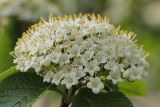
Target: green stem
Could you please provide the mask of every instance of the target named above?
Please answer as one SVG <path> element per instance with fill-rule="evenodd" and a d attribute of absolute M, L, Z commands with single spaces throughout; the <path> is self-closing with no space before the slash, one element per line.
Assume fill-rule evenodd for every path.
<path fill-rule="evenodd" d="M 1 81 L 10 76 L 20 71 L 16 70 L 16 66 L 14 66 L 5 71 L 1 73 L 0 74 L 0 81 Z"/>
<path fill-rule="evenodd" d="M 68 98 L 68 92 L 67 94 L 65 88 L 63 91 L 62 87 L 56 87 L 52 88 L 52 86 L 50 89 L 57 92 L 62 95 L 62 102 L 61 107 L 69 107 L 66 105 L 70 104 L 70 102 Z"/>
<path fill-rule="evenodd" d="M 71 101 L 73 92 L 73 88 L 70 88 L 68 91 L 67 100 L 70 104 Z"/>

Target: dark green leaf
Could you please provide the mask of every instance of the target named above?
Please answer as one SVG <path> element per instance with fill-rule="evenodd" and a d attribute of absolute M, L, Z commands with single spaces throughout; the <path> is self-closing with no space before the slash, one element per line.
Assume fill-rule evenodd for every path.
<path fill-rule="evenodd" d="M 36 75 L 37 74 L 29 73 L 18 73 L 0 82 L 0 107 L 30 107 L 37 99 L 41 94 L 47 90 L 49 86 L 43 83 L 42 78 Z"/>
<path fill-rule="evenodd" d="M 91 90 L 84 88 L 80 90 L 73 100 L 73 102 L 71 107 L 133 107 L 129 99 L 123 94 L 119 92 L 111 92 L 107 93 L 93 94 Z"/>
<path fill-rule="evenodd" d="M 125 82 L 120 82 L 118 85 L 119 91 L 123 92 L 124 93 L 129 96 L 141 96 L 145 95 L 145 86 L 143 81 L 139 81 L 131 82 L 123 81 Z"/>

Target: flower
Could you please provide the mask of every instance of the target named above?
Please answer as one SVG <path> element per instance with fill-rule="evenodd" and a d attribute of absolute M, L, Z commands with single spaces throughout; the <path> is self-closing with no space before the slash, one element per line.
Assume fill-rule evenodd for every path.
<path fill-rule="evenodd" d="M 62 57 L 62 53 L 60 53 L 52 52 L 52 53 L 47 55 L 47 58 L 51 60 L 52 63 L 58 64 L 61 57 Z"/>
<path fill-rule="evenodd" d="M 83 72 L 83 66 L 79 66 L 77 69 L 76 68 L 74 72 L 76 72 L 76 77 L 79 79 L 86 76 L 86 74 L 87 73 Z"/>
<path fill-rule="evenodd" d="M 84 64 L 85 68 L 84 67 L 84 72 L 88 73 L 92 76 L 94 76 L 94 74 L 98 71 L 100 71 L 100 66 L 99 68 L 98 64 L 96 60 L 93 61 L 89 63 L 86 63 Z"/>
<path fill-rule="evenodd" d="M 52 79 L 51 83 L 58 85 L 60 84 L 61 80 L 63 77 L 63 72 L 59 72 L 55 74 Z"/>
<path fill-rule="evenodd" d="M 114 85 L 115 84 L 118 82 L 122 81 L 121 75 L 120 71 L 116 70 L 114 70 L 108 73 L 110 74 L 107 76 L 108 79 L 113 81 Z"/>
<path fill-rule="evenodd" d="M 63 81 L 62 79 L 61 84 L 65 84 L 67 89 L 69 89 L 74 85 L 78 84 L 78 78 L 76 78 L 76 72 L 72 72 L 70 73 L 65 75 Z"/>
<path fill-rule="evenodd" d="M 100 90 L 104 88 L 104 84 L 101 82 L 100 78 L 97 77 L 93 78 L 95 77 L 90 77 L 90 82 L 87 83 L 87 87 L 91 89 L 92 89 L 93 92 L 97 94 L 98 92 L 99 94 Z"/>
<path fill-rule="evenodd" d="M 99 80 L 101 76 L 105 77 L 107 81 L 111 81 L 115 84 L 120 81 L 127 80 L 132 81 L 141 79 L 145 75 L 148 70 L 149 65 L 146 59 L 146 54 L 141 47 L 136 44 L 135 39 L 135 35 L 130 32 L 125 32 L 121 30 L 110 24 L 108 18 L 93 14 L 84 14 L 86 15 L 79 14 L 79 15 L 56 17 L 50 17 L 48 21 L 42 20 L 37 24 L 32 26 L 28 31 L 24 33 L 21 39 L 19 39 L 15 48 L 12 55 L 15 57 L 14 61 L 17 65 L 17 69 L 27 72 L 28 69 L 33 68 L 38 75 L 44 77 L 44 81 L 49 82 L 53 84 L 60 85 L 65 85 L 68 90 L 74 85 L 83 86 L 81 85 L 86 85 L 91 88 L 94 93 L 99 93 L 102 88 L 104 87 L 103 82 L 106 82 Z"/>
<path fill-rule="evenodd" d="M 104 68 L 107 70 L 114 70 L 118 69 L 118 63 L 117 65 L 116 61 L 111 61 L 107 62 L 104 66 Z"/>

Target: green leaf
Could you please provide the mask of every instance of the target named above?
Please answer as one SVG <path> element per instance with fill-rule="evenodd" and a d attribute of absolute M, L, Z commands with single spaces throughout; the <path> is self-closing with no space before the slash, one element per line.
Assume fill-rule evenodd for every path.
<path fill-rule="evenodd" d="M 73 102 L 71 107 L 133 107 L 129 99 L 123 94 L 119 92 L 111 92 L 107 93 L 93 94 L 91 90 L 84 88 L 80 90 L 73 100 Z"/>
<path fill-rule="evenodd" d="M 18 70 L 16 70 L 16 66 L 14 66 L 8 69 L 9 70 L 4 71 L 1 73 L 0 74 L 0 81 L 1 81 L 6 78 L 18 72 Z"/>
<path fill-rule="evenodd" d="M 123 92 L 124 93 L 129 96 L 141 96 L 145 95 L 145 85 L 143 81 L 139 81 L 131 82 L 123 81 L 125 82 L 120 82 L 118 85 L 119 91 Z"/>
<path fill-rule="evenodd" d="M 43 93 L 49 88 L 49 85 L 44 84 L 43 81 L 42 77 L 35 75 L 37 74 L 29 73 L 18 73 L 13 75 L 8 78 L 7 78 L 0 82 L 0 107 L 28 107 L 32 106 L 32 105 L 40 96 Z"/>

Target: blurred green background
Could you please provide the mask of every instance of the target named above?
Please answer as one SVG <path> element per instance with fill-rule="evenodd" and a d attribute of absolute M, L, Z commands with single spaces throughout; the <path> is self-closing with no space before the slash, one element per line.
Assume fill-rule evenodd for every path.
<path fill-rule="evenodd" d="M 52 15 L 59 15 L 79 13 L 98 13 L 104 16 L 110 17 L 110 21 L 116 25 L 121 25 L 121 28 L 124 29 L 135 32 L 137 35 L 138 43 L 144 45 L 144 49 L 149 53 L 148 59 L 150 63 L 150 69 L 149 76 L 145 79 L 146 85 L 146 89 L 147 93 L 146 96 L 133 99 L 135 103 L 136 107 L 143 107 L 141 106 L 150 107 L 159 107 L 160 103 L 158 100 L 160 100 L 160 0 L 29 0 L 31 1 L 23 0 L 0 0 L 0 72 L 5 70 L 9 68 L 9 67 L 13 65 L 12 60 L 10 53 L 13 50 L 17 40 L 26 29 L 31 25 L 37 22 L 40 17 L 46 18 L 50 12 Z"/>

